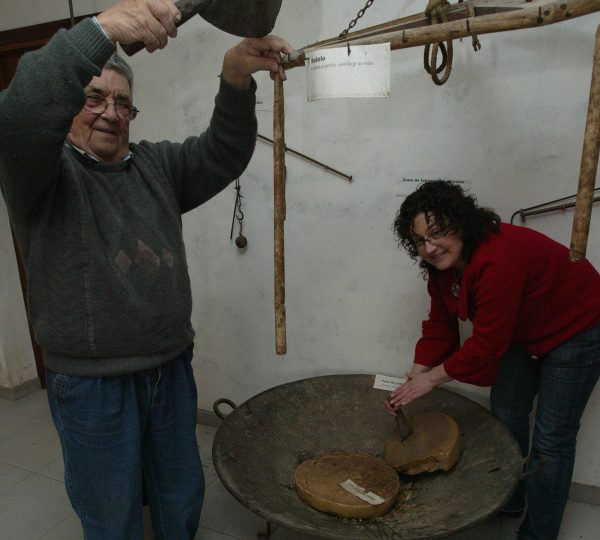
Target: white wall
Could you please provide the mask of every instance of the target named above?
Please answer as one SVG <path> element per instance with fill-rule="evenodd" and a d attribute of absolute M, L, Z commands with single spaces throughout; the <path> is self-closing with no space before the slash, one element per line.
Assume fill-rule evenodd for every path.
<path fill-rule="evenodd" d="M 18 389 L 20 385 L 37 378 L 37 374 L 21 289 L 20 281 L 10 227 L 3 199 L 0 196 L 0 390 L 12 393 Z"/>
<path fill-rule="evenodd" d="M 0 0 L 0 31 L 38 24 L 58 20 L 70 18 L 69 0 L 45 0 L 41 2 L 38 0 Z M 116 3 L 110 0 L 72 0 L 74 16 L 77 16 L 100 12 L 105 9 Z"/>
<path fill-rule="evenodd" d="M 239 403 L 270 387 L 305 377 L 331 373 L 376 372 L 401 375 L 411 365 L 413 348 L 428 307 L 425 285 L 411 261 L 396 246 L 390 225 L 402 200 L 402 176 L 432 175 L 465 179 L 482 204 L 494 207 L 506 221 L 515 210 L 576 192 L 589 90 L 595 31 L 600 19 L 596 14 L 544 28 L 481 36 L 482 51 L 473 52 L 470 39 L 455 43 L 454 69 L 447 85 L 436 87 L 422 69 L 422 48 L 392 52 L 392 95 L 388 100 L 348 99 L 306 102 L 304 67 L 290 70 L 286 84 L 286 145 L 354 176 L 351 184 L 288 154 L 286 257 L 287 356 L 275 355 L 273 301 L 273 191 L 271 146 L 260 141 L 248 170 L 241 178 L 248 250 L 240 252 L 228 238 L 236 193 L 231 187 L 183 219 L 194 294 L 193 322 L 198 334 L 194 364 L 201 408 L 210 409 L 216 398 L 227 397 Z M 133 138 L 178 140 L 207 126 L 224 51 L 239 41 L 197 18 L 186 24 L 168 48 L 151 55 L 143 52 L 130 59 L 137 75 L 135 100 L 142 112 L 133 127 Z M 297 48 L 338 34 L 364 5 L 364 0 L 284 0 L 275 31 Z M 596 389 L 584 416 L 574 481 L 600 487 L 600 388 Z M 377 2 L 367 11 L 359 28 L 424 10 L 426 2 Z M 573 211 L 529 220 L 527 224 L 568 245 Z M 266 74 L 257 75 L 259 133 L 272 137 L 272 84 Z M 587 255 L 600 268 L 600 209 L 595 205 Z M 11 0 L 13 26 L 29 24 L 26 2 Z M 489 391 L 454 385 L 484 403 Z M 94 12 L 112 2 L 88 2 Z"/>

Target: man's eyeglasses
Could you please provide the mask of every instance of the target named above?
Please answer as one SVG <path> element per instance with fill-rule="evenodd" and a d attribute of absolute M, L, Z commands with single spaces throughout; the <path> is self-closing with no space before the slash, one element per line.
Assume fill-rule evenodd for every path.
<path fill-rule="evenodd" d="M 448 228 L 434 230 L 430 235 L 423 237 L 413 238 L 413 242 L 416 247 L 420 248 L 424 247 L 426 243 L 434 244 L 439 241 L 448 235 L 452 230 L 449 226 Z"/>
<path fill-rule="evenodd" d="M 89 111 L 96 114 L 103 114 L 107 109 L 109 104 L 114 106 L 118 117 L 124 119 L 133 120 L 140 111 L 135 107 L 126 101 L 110 101 L 98 94 L 87 94 L 84 108 Z"/>

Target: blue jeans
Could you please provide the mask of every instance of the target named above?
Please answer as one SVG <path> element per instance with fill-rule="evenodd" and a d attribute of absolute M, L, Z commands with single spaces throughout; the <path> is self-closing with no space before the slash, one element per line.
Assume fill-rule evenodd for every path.
<path fill-rule="evenodd" d="M 155 538 L 176 540 L 193 539 L 198 526 L 204 493 L 204 478 L 195 433 L 197 406 L 196 386 L 191 367 L 192 351 L 191 347 L 182 355 L 156 368 L 121 376 L 96 378 L 70 376 L 47 370 L 48 397 L 53 419 L 61 441 L 65 470 L 65 486 L 72 505 L 81 521 L 86 540 L 143 540 L 142 505 L 144 483 L 150 507 Z"/>
<path fill-rule="evenodd" d="M 600 374 L 600 325 L 571 338 L 540 359 L 532 359 L 522 346 L 510 346 L 502 360 L 498 379 L 491 391 L 491 410 L 510 430 L 516 438 L 524 457 L 529 456 L 527 469 L 533 473 L 516 489 L 526 494 L 527 510 L 518 535 L 519 540 L 555 540 L 558 535 L 570 487 L 575 457 L 576 438 L 580 425 L 580 419 Z M 536 394 L 538 399 L 530 453 L 529 442 L 530 430 L 529 417 Z"/>

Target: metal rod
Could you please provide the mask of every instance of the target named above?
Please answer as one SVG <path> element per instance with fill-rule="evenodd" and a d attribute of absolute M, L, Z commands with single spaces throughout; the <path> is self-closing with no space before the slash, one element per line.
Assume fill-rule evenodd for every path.
<path fill-rule="evenodd" d="M 348 181 L 352 181 L 352 176 L 341 172 L 327 165 L 312 158 L 290 148 L 285 145 L 284 150 L 289 152 L 302 158 L 333 173 L 343 177 L 347 179 Z M 257 133 L 257 137 L 262 140 L 273 144 L 273 140 L 267 137 Z"/>
<path fill-rule="evenodd" d="M 511 217 L 510 222 L 514 223 L 514 219 L 518 214 L 521 218 L 521 222 L 525 222 L 526 217 L 547 213 L 560 210 L 563 211 L 576 205 L 576 203 L 572 202 L 550 206 L 551 204 L 576 197 L 576 194 L 570 196 L 558 199 L 537 205 L 527 208 L 517 210 Z M 593 197 L 593 203 L 600 202 L 600 197 Z M 599 191 L 600 188 L 595 188 L 593 192 Z"/>
<path fill-rule="evenodd" d="M 577 193 L 572 195 L 568 196 L 557 199 L 536 205 L 528 208 L 522 209 L 520 210 L 527 212 L 527 211 L 543 207 L 552 204 L 576 197 Z M 594 191 L 596 191 L 600 190 L 600 188 L 595 188 Z"/>
<path fill-rule="evenodd" d="M 272 534 L 272 530 L 271 521 L 267 520 L 266 523 L 266 531 L 257 533 L 257 538 L 262 539 L 268 540 L 270 539 Z"/>
<path fill-rule="evenodd" d="M 396 414 L 395 419 L 399 437 L 401 441 L 405 441 L 412 433 L 412 429 L 401 408 L 396 408 Z"/>
<path fill-rule="evenodd" d="M 68 0 L 70 15 L 71 26 L 72 28 L 75 24 L 74 12 L 72 0 Z"/>

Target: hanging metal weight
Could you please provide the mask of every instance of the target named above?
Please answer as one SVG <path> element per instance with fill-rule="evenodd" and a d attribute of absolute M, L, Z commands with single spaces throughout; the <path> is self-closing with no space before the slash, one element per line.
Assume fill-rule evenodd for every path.
<path fill-rule="evenodd" d="M 236 218 L 237 218 L 239 226 L 239 231 L 238 235 L 235 240 L 236 246 L 240 249 L 246 248 L 248 243 L 246 237 L 242 234 L 244 214 L 241 209 L 241 199 L 244 197 L 241 194 L 241 188 L 240 183 L 238 178 L 235 185 L 236 194 L 236 198 L 235 202 L 231 228 L 230 235 L 230 241 L 233 236 L 233 229 Z"/>
<path fill-rule="evenodd" d="M 245 236 L 241 234 L 241 231 L 236 238 L 235 241 L 236 246 L 240 249 L 243 249 L 247 247 L 247 240 Z"/>

